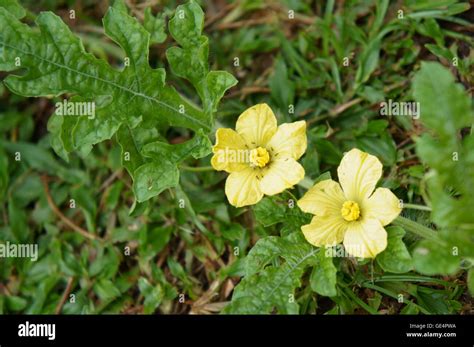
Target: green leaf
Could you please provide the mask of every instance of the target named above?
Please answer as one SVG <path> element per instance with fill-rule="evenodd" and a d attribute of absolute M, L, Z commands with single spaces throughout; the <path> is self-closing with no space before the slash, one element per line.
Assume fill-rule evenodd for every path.
<path fill-rule="evenodd" d="M 16 69 L 14 64 L 16 56 L 20 58 L 21 66 L 28 69 L 27 74 L 22 76 L 9 75 L 4 82 L 11 91 L 24 96 L 60 95 L 66 92 L 80 95 L 84 97 L 111 96 L 110 103 L 106 107 L 110 117 L 117 117 L 123 122 L 127 122 L 129 118 L 145 115 L 149 117 L 159 117 L 173 125 L 187 127 L 197 130 L 201 128 L 210 129 L 210 120 L 198 110 L 179 96 L 173 88 L 165 85 L 165 71 L 161 69 L 151 69 L 148 63 L 148 51 L 149 33 L 132 17 L 117 9 L 109 8 L 104 19 L 104 28 L 107 35 L 123 48 L 131 64 L 122 71 L 114 70 L 104 62 L 85 52 L 80 40 L 72 34 L 59 17 L 50 12 L 41 12 L 36 21 L 40 32 L 21 23 L 5 10 L 0 8 L 0 23 L 3 29 L 0 35 L 0 42 L 4 48 L 1 63 L 9 64 L 10 70 Z M 185 105 L 185 112 L 179 112 L 179 104 Z"/>
<path fill-rule="evenodd" d="M 272 197 L 264 197 L 259 203 L 253 207 L 253 209 L 257 222 L 266 227 L 280 223 L 282 223 L 280 233 L 282 236 L 291 234 L 296 231 L 299 231 L 301 226 L 309 223 L 310 215 L 306 214 L 296 207 L 296 203 L 290 195 L 287 201 L 282 200 Z"/>
<path fill-rule="evenodd" d="M 141 277 L 138 282 L 139 289 L 144 298 L 144 313 L 149 314 L 153 313 L 160 304 L 164 296 L 164 292 L 159 284 L 155 286 L 151 285 L 146 278 Z"/>
<path fill-rule="evenodd" d="M 365 136 L 357 139 L 357 147 L 380 158 L 384 165 L 391 166 L 396 163 L 397 155 L 397 151 L 396 146 L 392 138 L 388 133 L 385 132 L 380 135 L 382 136 L 375 137 L 371 137 Z"/>
<path fill-rule="evenodd" d="M 0 7 L 4 8 L 13 15 L 17 18 L 19 19 L 23 18 L 26 14 L 26 12 L 24 8 L 19 4 L 17 0 L 0 0 Z"/>
<path fill-rule="evenodd" d="M 198 4 L 193 1 L 177 7 L 175 14 L 169 22 L 169 30 L 172 36 L 181 47 L 171 47 L 166 51 L 166 55 L 173 73 L 190 81 L 200 96 L 206 114 L 210 115 L 217 110 L 217 106 L 225 91 L 236 84 L 237 80 L 230 74 L 224 71 L 209 71 L 208 65 L 209 45 L 208 38 L 202 35 L 202 31 L 204 24 L 204 13 Z"/>
<path fill-rule="evenodd" d="M 449 60 L 447 61 L 452 61 L 452 60 L 455 56 L 450 50 L 444 47 L 435 45 L 433 44 L 425 44 L 425 46 L 428 50 L 439 58 Z"/>
<path fill-rule="evenodd" d="M 105 194 L 106 198 L 105 203 L 106 208 L 110 210 L 114 210 L 117 206 L 120 199 L 124 184 L 122 181 L 118 181 L 113 184 L 108 188 L 107 189 Z"/>
<path fill-rule="evenodd" d="M 10 142 L 2 142 L 0 139 L 0 143 L 11 156 L 13 158 L 19 155 L 19 161 L 23 161 L 27 163 L 29 167 L 39 171 L 58 176 L 67 182 L 72 183 L 84 183 L 86 180 L 84 173 L 74 169 L 69 169 L 60 164 L 52 154 L 46 148 L 26 142 L 18 142 L 14 143 Z"/>
<path fill-rule="evenodd" d="M 285 220 L 285 211 L 286 209 L 284 205 L 278 203 L 270 197 L 265 197 L 256 205 L 253 208 L 254 213 L 257 221 L 264 226 L 267 227 L 283 221 Z"/>
<path fill-rule="evenodd" d="M 231 241 L 244 239 L 245 235 L 247 232 L 245 228 L 241 224 L 235 223 L 233 223 L 227 227 L 224 227 L 221 231 L 224 238 Z"/>
<path fill-rule="evenodd" d="M 295 88 L 295 84 L 288 77 L 288 70 L 286 64 L 282 58 L 278 58 L 275 63 L 274 72 L 269 81 L 269 86 L 271 90 L 271 94 L 273 102 L 280 108 L 283 113 L 288 113 L 289 105 L 294 104 Z"/>
<path fill-rule="evenodd" d="M 7 190 L 8 188 L 9 177 L 8 172 L 8 159 L 6 155 L 6 154 L 0 146 L 0 202 L 1 202 L 5 199 Z"/>
<path fill-rule="evenodd" d="M 21 311 L 27 306 L 28 302 L 24 298 L 17 296 L 6 296 L 5 299 L 6 305 L 8 309 L 9 310 L 15 312 Z"/>
<path fill-rule="evenodd" d="M 124 0 L 113 0 L 113 2 L 112 7 L 125 13 L 129 13 L 129 11 L 127 5 L 126 5 Z"/>
<path fill-rule="evenodd" d="M 432 214 L 431 219 L 438 225 L 440 241 L 422 241 L 414 251 L 413 256 L 415 267 L 418 271 L 428 274 L 454 274 L 458 268 L 463 257 L 474 258 L 474 248 L 472 244 L 472 235 L 474 235 L 474 214 L 467 206 L 474 206 L 474 176 L 465 173 L 474 171 L 474 136 L 467 132 L 463 135 L 462 130 L 474 124 L 474 117 L 471 107 L 471 100 L 468 94 L 460 84 L 455 83 L 454 77 L 448 69 L 437 63 L 429 62 L 424 62 L 413 80 L 413 94 L 416 101 L 420 103 L 421 115 L 421 121 L 427 129 L 426 133 L 416 141 L 417 152 L 423 163 L 431 169 L 425 176 L 432 207 Z"/>
<path fill-rule="evenodd" d="M 197 159 L 207 156 L 211 151 L 212 145 L 207 136 L 200 130 L 192 139 L 180 144 L 172 145 L 162 142 L 153 142 L 143 146 L 142 152 L 143 156 L 151 158 L 158 162 L 164 160 L 172 163 L 177 164 L 189 157 Z"/>
<path fill-rule="evenodd" d="M 61 115 L 53 114 L 48 123 L 48 130 L 54 134 L 52 141 L 53 148 L 64 158 L 62 151 L 66 152 L 66 161 L 68 153 L 74 150 L 79 150 L 82 156 L 87 155 L 95 144 L 111 139 L 122 123 L 115 117 L 111 117 L 107 112 L 102 109 L 102 106 L 110 102 L 110 97 L 97 97 L 95 101 L 78 96 L 74 96 L 68 101 L 78 103 L 95 102 L 96 108 L 94 117 L 77 114 Z"/>
<path fill-rule="evenodd" d="M 437 18 L 447 16 L 453 16 L 459 13 L 461 13 L 470 9 L 469 3 L 454 3 L 458 1 L 452 0 L 454 1 L 421 1 L 419 4 L 418 1 L 413 5 L 409 7 L 412 9 L 424 9 L 424 10 L 407 14 L 406 17 L 409 18 Z"/>
<path fill-rule="evenodd" d="M 159 194 L 164 190 L 168 188 L 175 187 L 179 182 L 179 171 L 175 166 L 165 160 L 163 163 L 152 162 L 140 166 L 135 172 L 133 188 L 135 194 L 138 202 L 143 202 Z"/>
<path fill-rule="evenodd" d="M 356 89 L 362 84 L 366 82 L 377 67 L 378 66 L 380 50 L 381 42 L 380 38 L 376 38 L 369 42 L 364 49 L 361 55 L 359 66 L 357 70 L 356 75 L 355 87 Z"/>
<path fill-rule="evenodd" d="M 374 297 L 368 298 L 367 299 L 369 306 L 378 311 L 382 302 L 383 297 L 379 292 L 375 291 L 374 293 Z"/>
<path fill-rule="evenodd" d="M 444 35 L 439 25 L 436 20 L 432 18 L 429 18 L 425 20 L 424 21 L 423 25 L 420 26 L 419 30 L 423 35 L 432 37 L 440 47 L 444 45 Z M 425 47 L 426 47 L 430 44 L 426 44 Z"/>
<path fill-rule="evenodd" d="M 376 2 L 376 14 L 375 19 L 371 27 L 370 33 L 370 37 L 374 37 L 379 31 L 383 24 L 384 19 L 389 5 L 389 0 L 384 0 Z"/>
<path fill-rule="evenodd" d="M 172 145 L 162 142 L 153 142 L 143 146 L 141 153 L 145 157 L 151 158 L 153 160 L 138 167 L 135 171 L 133 188 L 138 201 L 143 202 L 159 194 L 165 189 L 178 186 L 179 180 L 179 175 L 178 164 L 190 156 L 197 159 L 208 155 L 211 151 L 211 144 L 207 136 L 202 131 L 196 134 L 194 138 L 184 143 L 176 145 Z"/>
<path fill-rule="evenodd" d="M 97 276 L 97 278 L 108 279 L 113 278 L 116 274 L 118 270 L 120 263 L 119 256 L 114 248 L 110 247 L 105 248 L 101 246 L 97 251 L 97 255 L 95 260 L 90 264 L 88 271 L 90 277 Z"/>
<path fill-rule="evenodd" d="M 468 272 L 467 281 L 469 291 L 472 297 L 473 295 L 474 297 L 474 268 L 470 268 Z"/>
<path fill-rule="evenodd" d="M 83 211 L 87 223 L 87 227 L 90 231 L 95 229 L 95 221 L 97 214 L 97 207 L 93 191 L 83 186 L 71 189 L 71 197 L 75 200 L 77 204 Z"/>
<path fill-rule="evenodd" d="M 162 251 L 164 247 L 168 244 L 173 231 L 172 227 L 163 228 L 161 227 L 150 228 L 143 228 L 139 240 L 139 253 L 147 258 L 152 258 Z"/>
<path fill-rule="evenodd" d="M 19 206 L 18 206 L 14 198 L 9 198 L 8 203 L 8 215 L 9 223 L 11 231 L 17 243 L 27 242 L 29 234 L 29 230 L 27 221 L 28 217 L 25 210 Z"/>
<path fill-rule="evenodd" d="M 317 256 L 319 262 L 313 269 L 310 280 L 311 289 L 320 295 L 332 297 L 337 295 L 337 291 L 336 287 L 337 281 L 337 269 L 333 263 L 332 257 L 326 256 L 324 248 L 321 248 Z"/>
<path fill-rule="evenodd" d="M 97 295 L 101 300 L 106 301 L 113 299 L 117 297 L 121 294 L 119 290 L 115 287 L 112 281 L 106 279 L 102 279 L 100 280 L 94 284 L 94 290 Z"/>
<path fill-rule="evenodd" d="M 236 287 L 233 294 L 231 303 L 224 309 L 223 313 L 238 314 L 260 314 L 271 313 L 276 308 L 278 312 L 288 314 L 296 314 L 299 310 L 295 297 L 295 289 L 301 286 L 301 279 L 307 267 L 317 263 L 317 255 L 318 249 L 307 243 L 300 233 L 295 233 L 284 238 L 270 236 L 258 241 L 247 257 L 246 270 L 247 274 Z M 267 264 L 276 261 L 281 257 L 286 262 L 273 267 Z"/>
<path fill-rule="evenodd" d="M 51 146 L 56 153 L 60 157 L 67 162 L 69 162 L 69 152 L 73 150 L 73 146 L 70 143 L 70 137 L 63 138 L 63 134 L 66 134 L 63 131 L 63 123 L 65 122 L 65 118 L 61 116 L 57 115 L 52 115 L 48 121 L 47 127 L 48 131 L 52 134 L 50 141 Z M 71 117 L 67 119 L 72 119 Z"/>
<path fill-rule="evenodd" d="M 436 130 L 439 135 L 448 137 L 451 136 L 463 127 L 469 126 L 473 120 L 471 108 L 471 101 L 460 84 L 454 83 L 454 78 L 450 71 L 443 67 L 439 63 L 427 62 L 423 62 L 420 70 L 415 76 L 413 82 L 413 93 L 415 98 L 420 104 L 420 117 L 422 122 L 427 126 Z"/>
<path fill-rule="evenodd" d="M 388 235 L 387 244 L 387 248 L 377 256 L 376 260 L 383 270 L 394 273 L 404 273 L 413 270 L 413 262 L 411 256 L 406 247 L 403 241 L 403 239 L 405 232 L 403 228 L 396 226 L 385 227 Z"/>
<path fill-rule="evenodd" d="M 435 241 L 427 240 L 422 240 L 413 252 L 413 261 L 416 271 L 427 275 L 448 274 L 453 274 L 458 270 L 460 263 L 460 257 L 456 255 L 453 255 L 451 247 L 444 247 Z"/>
<path fill-rule="evenodd" d="M 132 129 L 129 125 L 123 124 L 118 130 L 116 134 L 117 142 L 120 144 L 122 164 L 126 169 L 130 175 L 134 178 L 135 171 L 142 165 L 143 165 L 145 160 L 140 153 L 140 149 L 137 140 L 140 135 L 140 128 L 136 129 Z"/>
<path fill-rule="evenodd" d="M 409 303 L 400 311 L 400 314 L 405 315 L 415 315 L 419 313 L 419 310 L 417 306 L 413 304 Z"/>
<path fill-rule="evenodd" d="M 167 264 L 172 275 L 180 279 L 183 283 L 185 287 L 187 287 L 191 286 L 191 281 L 182 265 L 174 259 L 170 257 L 167 260 Z"/>
<path fill-rule="evenodd" d="M 153 16 L 150 6 L 144 10 L 144 22 L 143 24 L 145 28 L 150 34 L 150 41 L 153 43 L 162 43 L 166 40 L 167 34 L 166 36 L 165 29 L 166 25 L 165 24 L 164 15 L 160 14 Z"/>
<path fill-rule="evenodd" d="M 225 71 L 211 71 L 207 74 L 205 83 L 208 93 L 209 102 L 202 101 L 205 105 L 209 103 L 212 105 L 212 111 L 215 112 L 221 99 L 224 95 L 226 91 L 237 84 L 238 82 L 233 75 Z"/>
<path fill-rule="evenodd" d="M 147 144 L 163 140 L 158 131 L 169 125 L 187 128 L 197 132 L 209 132 L 213 125 L 213 113 L 225 91 L 237 82 L 233 76 L 223 71 L 208 71 L 208 40 L 202 33 L 204 15 L 199 6 L 193 2 L 179 7 L 175 16 L 170 22 L 170 30 L 176 40 L 182 47 L 171 47 L 169 62 L 173 71 L 191 81 L 196 86 L 204 107 L 204 112 L 179 94 L 167 82 L 164 68 L 152 69 L 148 62 L 150 34 L 155 42 L 162 42 L 164 38 L 164 16 L 153 17 L 148 9 L 145 15 L 145 27 L 128 14 L 123 2 L 118 1 L 107 12 L 103 20 L 105 34 L 123 49 L 125 56 L 122 70 L 116 69 L 85 51 L 81 40 L 72 33 L 59 17 L 50 12 L 43 12 L 36 19 L 37 28 L 23 24 L 5 8 L 0 8 L 0 27 L 5 28 L 0 34 L 0 70 L 13 72 L 3 82 L 12 92 L 24 96 L 57 96 L 68 93 L 74 96 L 65 102 L 95 104 L 93 114 L 64 114 L 57 111 L 62 102 L 56 103 L 56 113 L 49 119 L 48 128 L 52 134 L 51 143 L 53 149 L 64 159 L 69 161 L 69 152 L 77 151 L 83 156 L 87 155 L 95 144 L 112 138 L 114 134 L 122 149 L 122 162 L 132 178 L 140 202 L 158 194 L 167 187 L 175 186 L 178 181 L 176 164 L 186 158 L 165 162 L 151 158 L 142 151 Z M 165 155 L 175 152 L 185 156 L 185 149 L 163 143 Z M 190 155 L 197 158 L 207 155 L 207 149 L 202 145 L 200 153 L 189 151 Z M 179 61 L 185 55 L 189 62 Z M 20 67 L 23 75 L 16 74 Z M 202 53 L 197 57 L 196 48 Z M 181 10 L 185 15 L 181 20 Z"/>
<path fill-rule="evenodd" d="M 279 267 L 272 267 L 263 271 L 257 276 L 253 276 L 244 278 L 235 289 L 231 303 L 225 308 L 224 313 L 237 314 L 267 314 L 272 312 L 276 308 L 280 313 L 287 314 L 298 314 L 298 306 L 292 297 L 295 289 L 301 285 L 300 279 L 303 273 L 304 268 L 303 263 L 297 263 L 293 266 L 286 263 Z"/>
<path fill-rule="evenodd" d="M 252 248 L 249 253 L 246 259 L 246 275 L 249 276 L 253 275 L 261 271 L 274 259 L 280 256 L 282 250 L 287 247 L 291 247 L 291 243 L 279 237 L 275 236 L 270 236 L 259 240 L 257 242 Z"/>
<path fill-rule="evenodd" d="M 451 304 L 449 300 L 447 300 L 447 296 L 445 291 L 419 286 L 417 289 L 417 299 L 420 305 L 425 308 L 429 311 L 434 314 L 451 314 L 455 313 Z"/>

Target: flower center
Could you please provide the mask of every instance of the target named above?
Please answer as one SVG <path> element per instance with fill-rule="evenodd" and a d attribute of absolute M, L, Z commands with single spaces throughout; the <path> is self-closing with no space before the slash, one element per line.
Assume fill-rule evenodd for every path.
<path fill-rule="evenodd" d="M 261 168 L 265 167 L 268 162 L 270 161 L 270 157 L 268 152 L 265 148 L 259 147 L 255 148 L 250 151 L 250 161 L 251 165 L 257 167 L 257 166 Z"/>
<path fill-rule="evenodd" d="M 343 218 L 347 221 L 353 221 L 357 220 L 360 216 L 360 211 L 359 206 L 356 202 L 352 201 L 348 201 L 344 202 L 342 207 L 341 210 L 341 214 Z"/>

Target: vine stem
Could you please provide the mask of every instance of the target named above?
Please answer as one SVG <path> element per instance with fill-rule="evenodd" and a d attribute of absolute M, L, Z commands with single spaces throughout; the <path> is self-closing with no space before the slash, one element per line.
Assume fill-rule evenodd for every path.
<path fill-rule="evenodd" d="M 405 203 L 403 204 L 403 208 L 413 209 L 425 211 L 432 211 L 432 209 L 430 207 L 421 205 Z"/>
<path fill-rule="evenodd" d="M 437 232 L 416 222 L 402 216 L 398 216 L 391 224 L 399 226 L 412 233 L 424 238 L 433 240 L 441 242 L 438 236 Z"/>
<path fill-rule="evenodd" d="M 183 165 L 181 165 L 180 168 L 186 171 L 199 172 L 212 171 L 215 169 L 211 166 L 194 167 Z"/>
<path fill-rule="evenodd" d="M 288 189 L 286 191 L 294 201 L 296 203 L 298 200 L 294 194 Z"/>

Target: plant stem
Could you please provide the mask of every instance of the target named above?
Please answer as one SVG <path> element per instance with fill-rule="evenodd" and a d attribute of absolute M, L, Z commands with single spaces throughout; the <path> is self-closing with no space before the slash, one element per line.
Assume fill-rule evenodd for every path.
<path fill-rule="evenodd" d="M 430 207 L 421 205 L 405 203 L 403 204 L 403 208 L 413 209 L 427 211 L 432 211 L 432 209 Z"/>
<path fill-rule="evenodd" d="M 286 191 L 294 201 L 296 203 L 298 200 L 292 192 L 288 189 Z"/>
<path fill-rule="evenodd" d="M 408 274 L 404 275 L 384 275 L 375 277 L 372 281 L 367 281 L 368 283 L 387 282 L 411 282 L 432 283 L 442 285 L 448 287 L 456 286 L 456 284 L 454 283 L 426 276 Z"/>
<path fill-rule="evenodd" d="M 180 168 L 186 171 L 199 172 L 212 171 L 215 169 L 211 166 L 195 167 L 194 167 L 183 165 L 181 165 Z"/>
<path fill-rule="evenodd" d="M 423 238 L 440 241 L 437 232 L 420 224 L 416 222 L 401 216 L 399 216 L 391 223 L 401 227 L 410 232 Z"/>

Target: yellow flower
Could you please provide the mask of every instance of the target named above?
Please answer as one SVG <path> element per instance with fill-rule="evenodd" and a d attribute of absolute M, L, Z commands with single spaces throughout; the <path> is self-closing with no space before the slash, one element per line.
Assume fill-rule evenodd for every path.
<path fill-rule="evenodd" d="M 292 123 L 286 123 L 277 127 L 277 121 L 270 107 L 266 104 L 258 104 L 244 111 L 239 117 L 236 124 L 236 131 L 226 128 L 219 128 L 216 133 L 216 143 L 213 147 L 213 155 L 211 163 L 214 169 L 230 173 L 225 186 L 225 190 L 228 200 L 233 206 L 240 207 L 255 204 L 262 199 L 263 195 L 275 195 L 296 184 L 304 178 L 304 169 L 297 161 L 305 152 L 307 145 L 305 120 Z"/>
<path fill-rule="evenodd" d="M 387 247 L 387 234 L 384 227 L 397 217 L 401 211 L 398 198 L 387 188 L 374 188 L 382 175 L 382 164 L 376 157 L 356 149 L 351 149 L 343 158 L 337 170 L 340 184 L 330 179 L 319 182 L 308 191 L 298 202 L 298 206 L 304 211 L 315 215 L 310 224 L 302 226 L 302 231 L 308 242 L 316 246 L 331 246 L 343 242 L 347 252 L 353 256 L 364 258 L 373 258 Z"/>

